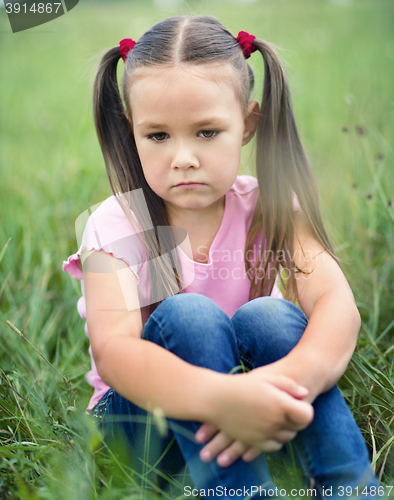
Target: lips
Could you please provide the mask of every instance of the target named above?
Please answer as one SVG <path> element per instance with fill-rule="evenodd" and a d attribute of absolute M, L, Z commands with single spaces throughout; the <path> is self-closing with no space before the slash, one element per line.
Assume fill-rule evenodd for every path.
<path fill-rule="evenodd" d="M 196 182 L 191 181 L 193 182 L 183 182 L 179 183 L 173 187 L 185 186 L 192 185 L 202 185 L 205 183 L 198 182 L 194 181 Z"/>

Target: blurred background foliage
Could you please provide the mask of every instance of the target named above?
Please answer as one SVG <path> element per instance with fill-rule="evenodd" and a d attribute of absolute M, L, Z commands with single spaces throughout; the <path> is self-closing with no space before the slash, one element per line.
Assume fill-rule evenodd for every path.
<path fill-rule="evenodd" d="M 217 16 L 235 35 L 243 29 L 275 44 L 285 63 L 300 132 L 318 178 L 323 218 L 354 293 L 363 321 L 356 352 L 339 385 L 367 441 L 376 473 L 384 485 L 394 485 L 394 258 L 394 95 L 394 3 L 390 0 L 276 0 L 222 1 L 218 0 L 94 1 L 82 0 L 72 11 L 50 23 L 13 35 L 4 8 L 0 8 L 0 354 L 1 363 L 0 378 L 0 498 L 149 498 L 155 485 L 124 470 L 115 457 L 104 453 L 100 434 L 83 413 L 91 394 L 83 376 L 89 368 L 88 343 L 76 307 L 81 285 L 61 271 L 62 261 L 77 250 L 73 223 L 80 213 L 111 195 L 92 119 L 92 81 L 101 53 L 127 36 L 136 39 L 150 26 L 165 17 L 182 14 L 205 14 Z M 257 77 L 256 97 L 260 93 L 264 66 L 256 53 L 250 60 Z M 240 172 L 253 174 L 253 153 L 245 148 Z"/>

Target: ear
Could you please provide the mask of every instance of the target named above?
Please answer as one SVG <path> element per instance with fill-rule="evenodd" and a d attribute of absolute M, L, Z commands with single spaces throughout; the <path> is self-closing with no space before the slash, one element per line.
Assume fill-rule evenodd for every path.
<path fill-rule="evenodd" d="M 256 131 L 258 123 L 259 111 L 259 104 L 255 99 L 249 103 L 248 108 L 247 114 L 244 123 L 244 131 L 242 143 L 242 146 L 247 145 L 254 135 Z"/>

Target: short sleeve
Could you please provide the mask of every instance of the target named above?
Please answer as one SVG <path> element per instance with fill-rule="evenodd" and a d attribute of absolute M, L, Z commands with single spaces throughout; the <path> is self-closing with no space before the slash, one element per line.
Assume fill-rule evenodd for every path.
<path fill-rule="evenodd" d="M 69 257 L 63 264 L 63 270 L 76 279 L 83 280 L 83 275 L 82 266 L 88 263 L 90 252 L 102 250 L 118 259 L 123 260 L 136 277 L 138 284 L 140 270 L 145 260 L 145 251 L 138 234 L 138 225 L 136 221 L 134 227 L 126 216 L 114 195 L 112 196 L 98 206 L 98 208 L 91 214 L 87 211 L 80 215 L 76 222 L 76 231 L 79 248 L 77 252 Z M 101 269 L 97 272 L 112 272 L 112 270 Z M 136 220 L 131 209 L 130 211 L 132 219 Z M 83 253 L 84 249 L 88 251 Z M 81 259 L 85 259 L 84 263 Z"/>

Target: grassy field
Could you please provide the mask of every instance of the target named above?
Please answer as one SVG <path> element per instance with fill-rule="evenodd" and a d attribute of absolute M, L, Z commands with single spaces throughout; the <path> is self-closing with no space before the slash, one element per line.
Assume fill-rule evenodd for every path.
<path fill-rule="evenodd" d="M 80 294 L 80 284 L 61 271 L 62 261 L 77 250 L 73 224 L 79 213 L 111 195 L 92 119 L 91 98 L 92 79 L 100 54 L 126 36 L 137 39 L 149 26 L 165 17 L 176 14 L 203 13 L 217 16 L 235 35 L 245 29 L 276 44 L 286 66 L 301 134 L 317 175 L 325 223 L 352 288 L 363 320 L 357 349 L 339 385 L 368 444 L 375 471 L 384 486 L 394 485 L 394 98 L 394 3 L 390 0 L 289 0 L 244 2 L 200 1 L 179 2 L 82 2 L 66 15 L 53 22 L 13 35 L 4 9 L 0 9 L 0 336 L 0 499 L 126 499 L 150 498 L 149 481 L 123 468 L 114 456 L 103 454 L 100 434 L 83 413 L 91 394 L 83 376 L 89 368 L 88 342 L 75 306 Z M 250 59 L 259 81 L 263 75 L 262 62 L 256 54 Z M 242 172 L 254 173 L 249 149 L 243 157 Z M 166 498 L 173 498 L 176 493 L 165 493 Z"/>

